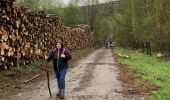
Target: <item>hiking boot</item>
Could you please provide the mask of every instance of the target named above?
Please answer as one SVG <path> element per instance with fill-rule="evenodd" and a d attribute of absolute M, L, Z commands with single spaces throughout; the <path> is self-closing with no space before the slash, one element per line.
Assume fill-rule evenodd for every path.
<path fill-rule="evenodd" d="M 61 90 L 58 90 L 58 94 L 57 92 L 56 97 L 60 97 L 61 95 Z"/>
<path fill-rule="evenodd" d="M 64 99 L 65 97 L 64 93 L 64 89 L 61 90 L 61 96 L 60 94 L 61 99 Z"/>

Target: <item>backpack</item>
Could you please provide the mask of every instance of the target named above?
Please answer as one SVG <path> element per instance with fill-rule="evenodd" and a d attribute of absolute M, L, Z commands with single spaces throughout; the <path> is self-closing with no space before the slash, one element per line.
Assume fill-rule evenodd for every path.
<path fill-rule="evenodd" d="M 52 50 L 52 54 L 54 55 L 54 53 L 56 49 L 57 48 L 53 48 Z M 64 49 L 63 47 L 61 55 L 62 53 L 63 55 L 65 51 L 65 47 Z M 54 56 L 53 55 L 53 60 L 54 60 Z"/>

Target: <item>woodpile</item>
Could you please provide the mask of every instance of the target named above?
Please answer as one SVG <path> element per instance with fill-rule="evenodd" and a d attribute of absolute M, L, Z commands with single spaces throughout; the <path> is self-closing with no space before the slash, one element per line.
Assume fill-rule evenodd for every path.
<path fill-rule="evenodd" d="M 87 47 L 92 46 L 94 39 L 93 34 L 90 29 L 88 25 L 81 25 L 74 27 L 76 28 L 71 28 L 64 26 L 58 17 L 54 15 L 46 14 L 43 12 L 28 12 L 27 9 L 22 7 L 20 8 L 15 7 L 12 3 L 10 3 L 3 1 L 4 2 L 0 2 L 0 46 L 1 44 L 0 51 L 0 69 L 6 69 L 12 66 L 26 65 L 32 63 L 40 58 L 44 58 L 45 56 L 49 51 L 55 44 L 55 40 L 59 37 L 63 38 L 65 45 L 70 49 Z"/>
<path fill-rule="evenodd" d="M 66 41 L 64 42 L 67 47 L 68 48 L 70 49 L 79 48 L 92 47 L 94 42 L 94 37 L 92 32 L 91 31 L 89 26 L 87 25 L 80 25 L 74 28 L 66 27 L 64 28 L 64 32 L 61 32 L 59 35 L 59 37 L 61 37 Z"/>

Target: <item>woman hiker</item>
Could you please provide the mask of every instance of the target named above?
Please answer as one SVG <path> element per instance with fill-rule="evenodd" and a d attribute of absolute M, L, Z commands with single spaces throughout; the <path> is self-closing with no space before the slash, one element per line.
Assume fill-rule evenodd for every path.
<path fill-rule="evenodd" d="M 63 41 L 59 40 L 56 43 L 55 48 L 50 51 L 48 57 L 47 62 L 51 62 L 49 61 L 53 60 L 53 68 L 56 75 L 57 81 L 58 90 L 57 97 L 61 97 L 59 98 L 64 99 L 65 83 L 65 78 L 68 68 L 68 62 L 71 58 L 71 56 L 68 50 L 63 47 Z"/>

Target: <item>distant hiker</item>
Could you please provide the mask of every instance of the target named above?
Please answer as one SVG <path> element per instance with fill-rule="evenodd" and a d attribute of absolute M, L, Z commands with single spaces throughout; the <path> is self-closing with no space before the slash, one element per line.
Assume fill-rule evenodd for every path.
<path fill-rule="evenodd" d="M 63 47 L 63 41 L 59 40 L 57 40 L 55 47 L 55 48 L 50 51 L 48 57 L 47 62 L 51 62 L 49 61 L 53 60 L 53 68 L 56 75 L 57 81 L 58 90 L 57 97 L 61 97 L 59 98 L 64 99 L 65 83 L 65 78 L 68 68 L 68 62 L 71 58 L 71 56 L 68 50 Z"/>
<path fill-rule="evenodd" d="M 104 44 L 105 46 L 105 48 L 107 48 L 108 41 L 106 39 Z"/>
<path fill-rule="evenodd" d="M 115 45 L 114 42 L 112 42 L 112 40 L 110 45 L 112 49 L 113 49 Z"/>
<path fill-rule="evenodd" d="M 105 48 L 107 48 L 111 47 L 111 40 L 105 40 Z"/>
<path fill-rule="evenodd" d="M 110 48 L 113 49 L 113 45 L 114 45 L 112 41 L 110 41 Z"/>

